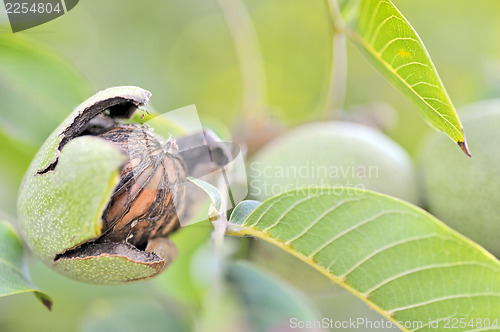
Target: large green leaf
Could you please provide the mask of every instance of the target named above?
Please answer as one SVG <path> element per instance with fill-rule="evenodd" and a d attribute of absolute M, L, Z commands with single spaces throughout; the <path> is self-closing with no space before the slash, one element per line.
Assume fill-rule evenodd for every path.
<path fill-rule="evenodd" d="M 419 107 L 423 116 L 431 126 L 445 133 L 461 147 L 464 152 L 468 154 L 462 127 L 454 107 L 423 43 L 415 30 L 390 0 L 361 0 L 352 24 L 347 30 L 347 34 L 367 55 L 378 69 L 401 91 Z"/>
<path fill-rule="evenodd" d="M 23 258 L 23 247 L 21 242 L 17 235 L 8 223 L 0 220 L 0 297 L 28 292 L 33 292 L 38 299 L 48 308 L 50 309 L 52 305 L 52 299 L 47 295 L 34 288 L 30 280 L 26 270 Z"/>
<path fill-rule="evenodd" d="M 91 90 L 87 81 L 68 61 L 53 51 L 17 34 L 0 34 L 0 128 L 11 136 L 37 146 L 43 142 L 47 137 L 68 114 L 90 94 Z"/>
<path fill-rule="evenodd" d="M 404 330 L 412 330 L 422 321 L 420 331 L 432 330 L 428 323 L 437 321 L 441 330 L 448 319 L 465 319 L 468 324 L 472 318 L 500 322 L 500 264 L 493 256 L 478 245 L 454 231 L 426 212 L 403 201 L 377 193 L 351 188 L 332 188 L 324 187 L 293 191 L 271 198 L 260 205 L 244 220 L 235 219 L 227 232 L 232 235 L 253 236 L 269 241 L 299 258 L 351 292 L 394 323 L 401 322 L 414 325 Z M 475 329 L 468 326 L 458 330 Z M 479 331 L 481 326 L 475 323 L 475 328 Z"/>

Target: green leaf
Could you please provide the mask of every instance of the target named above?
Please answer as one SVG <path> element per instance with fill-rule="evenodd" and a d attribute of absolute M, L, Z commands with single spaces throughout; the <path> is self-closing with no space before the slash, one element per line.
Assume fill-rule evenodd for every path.
<path fill-rule="evenodd" d="M 222 197 L 220 191 L 214 186 L 209 183 L 199 179 L 192 177 L 188 177 L 188 180 L 195 184 L 199 187 L 205 191 L 205 192 L 210 198 L 213 205 L 216 209 L 218 211 L 220 211 L 222 207 Z"/>
<path fill-rule="evenodd" d="M 236 206 L 231 214 L 229 221 L 229 223 L 234 224 L 242 224 L 247 218 L 261 203 L 261 202 L 253 200 L 246 200 L 241 202 Z"/>
<path fill-rule="evenodd" d="M 0 127 L 11 136 L 36 146 L 42 143 L 66 116 L 83 100 L 87 98 L 91 91 L 89 83 L 68 61 L 51 50 L 17 34 L 0 34 L 0 99 L 2 103 L 2 110 L 0 114 Z"/>
<path fill-rule="evenodd" d="M 242 225 L 232 225 L 227 232 L 232 235 L 254 236 L 270 242 L 299 258 L 351 292 L 394 323 L 421 321 L 423 327 L 420 331 L 430 330 L 429 321 L 439 320 L 441 329 L 446 318 L 485 319 L 500 321 L 500 262 L 478 245 L 454 231 L 426 212 L 405 202 L 385 195 L 353 188 L 343 188 L 313 187 L 306 190 L 292 191 L 269 199 L 252 212 Z M 402 329 L 408 331 L 413 328 Z"/>
<path fill-rule="evenodd" d="M 467 148 L 461 123 L 434 65 L 422 41 L 411 25 L 393 4 L 390 0 L 361 0 L 358 7 L 358 11 L 351 27 L 347 29 L 347 34 L 385 76 L 390 81 L 419 107 L 424 118 L 430 125 L 446 134 L 460 146 L 465 153 L 469 154 Z"/>
<path fill-rule="evenodd" d="M 227 276 L 229 281 L 235 288 L 236 292 L 240 297 L 245 306 L 245 312 L 249 325 L 250 323 L 253 331 L 273 331 L 286 330 L 290 325 L 290 320 L 292 317 L 300 321 L 311 321 L 318 320 L 318 314 L 313 306 L 304 295 L 288 285 L 286 281 L 278 278 L 262 271 L 258 267 L 246 262 L 231 262 L 227 268 Z"/>
<path fill-rule="evenodd" d="M 0 297 L 28 292 L 33 292 L 36 297 L 50 310 L 52 305 L 52 299 L 44 293 L 34 288 L 25 268 L 25 264 L 23 258 L 23 246 L 18 236 L 8 223 L 0 220 Z"/>

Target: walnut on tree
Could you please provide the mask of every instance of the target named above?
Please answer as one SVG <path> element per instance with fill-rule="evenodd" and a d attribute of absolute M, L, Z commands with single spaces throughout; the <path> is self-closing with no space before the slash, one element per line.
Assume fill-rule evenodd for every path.
<path fill-rule="evenodd" d="M 148 102 L 151 93 L 138 87 L 115 87 L 100 92 L 85 101 L 72 112 L 48 138 L 37 153 L 26 174 L 20 190 L 18 202 L 18 216 L 24 239 L 32 251 L 44 262 L 59 272 L 81 281 L 104 284 L 120 283 L 152 277 L 161 272 L 176 257 L 176 248 L 167 236 L 179 227 L 179 217 L 185 213 L 186 185 L 187 168 L 182 157 L 176 154 L 176 141 L 155 135 L 146 125 L 128 124 L 121 120 L 130 118 L 137 108 Z"/>

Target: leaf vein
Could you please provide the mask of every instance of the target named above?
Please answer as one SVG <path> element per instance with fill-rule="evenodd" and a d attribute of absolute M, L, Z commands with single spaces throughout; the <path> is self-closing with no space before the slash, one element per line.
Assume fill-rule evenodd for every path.
<path fill-rule="evenodd" d="M 275 222 L 263 230 L 263 232 L 267 232 L 271 229 L 277 226 L 285 216 L 298 206 L 303 203 L 309 201 L 309 200 L 320 196 L 316 195 L 312 195 L 314 196 L 308 196 L 295 202 L 291 205 L 277 218 Z"/>
<path fill-rule="evenodd" d="M 303 230 L 293 237 L 286 241 L 285 245 L 289 245 L 304 235 L 310 230 L 318 223 L 322 221 L 327 215 L 333 212 L 339 207 L 343 205 L 345 203 L 353 202 L 354 201 L 358 202 L 365 198 L 360 198 L 358 199 L 347 200 L 341 201 L 341 202 L 326 210 L 314 220 L 311 224 L 304 228 L 304 230 Z"/>
<path fill-rule="evenodd" d="M 492 266 L 481 262 L 473 261 L 468 262 L 461 262 L 449 263 L 433 264 L 425 266 L 420 266 L 416 268 L 405 271 L 390 277 L 386 279 L 363 293 L 367 295 L 374 292 L 374 291 L 387 284 L 403 277 L 416 273 L 423 271 L 428 271 L 434 269 L 446 268 L 462 266 L 471 265 L 484 266 L 482 267 L 492 268 Z"/>
<path fill-rule="evenodd" d="M 0 263 L 5 265 L 18 272 L 22 274 L 23 274 L 20 268 L 9 262 L 1 258 L 0 259 Z"/>
<path fill-rule="evenodd" d="M 412 62 L 406 63 L 394 68 L 394 69 L 396 72 L 405 67 L 412 65 L 417 65 L 425 67 L 430 69 L 429 65 L 419 62 L 416 61 Z"/>
<path fill-rule="evenodd" d="M 387 1 L 379 1 L 375 7 L 375 8 L 371 14 L 370 21 L 365 32 L 365 36 L 372 35 L 373 26 L 375 22 L 375 19 L 380 9 L 381 5 L 386 4 L 392 5 Z"/>
<path fill-rule="evenodd" d="M 422 99 L 435 101 L 444 105 L 447 106 L 448 104 L 441 100 L 436 98 L 426 97 L 425 97 Z M 444 115 L 443 116 L 444 118 Z"/>
<path fill-rule="evenodd" d="M 376 250 L 372 252 L 351 266 L 351 268 L 344 273 L 341 277 L 345 278 L 354 271 L 360 266 L 372 258 L 381 253 L 392 248 L 409 243 L 410 242 L 423 240 L 428 239 L 435 237 L 441 237 L 436 234 L 430 234 L 426 235 L 409 238 L 403 239 L 387 245 Z"/>
<path fill-rule="evenodd" d="M 389 210 L 387 211 L 383 211 L 369 218 L 365 219 L 358 223 L 350 227 L 339 233 L 324 243 L 312 252 L 308 257 L 308 260 L 312 258 L 325 248 L 330 245 L 335 241 L 360 227 L 369 223 L 376 220 L 382 216 L 393 213 L 412 214 L 410 213 L 397 210 Z"/>
<path fill-rule="evenodd" d="M 378 37 L 378 35 L 383 26 L 389 21 L 393 19 L 396 19 L 403 22 L 403 23 L 407 23 L 404 20 L 397 16 L 393 14 L 385 19 L 378 25 L 370 39 L 370 44 L 372 44 L 373 45 Z"/>
<path fill-rule="evenodd" d="M 417 43 L 420 44 L 418 40 L 414 38 L 410 37 L 397 37 L 391 40 L 382 47 L 377 53 L 381 58 L 383 54 L 391 44 L 392 44 L 399 41 L 412 41 Z"/>
<path fill-rule="evenodd" d="M 400 307 L 389 310 L 392 316 L 397 312 L 416 308 L 436 303 L 440 302 L 445 301 L 464 298 L 477 297 L 500 297 L 500 293 L 492 292 L 477 292 L 479 293 L 463 294 L 449 295 L 444 297 L 434 298 L 429 300 Z"/>
<path fill-rule="evenodd" d="M 422 81 L 415 83 L 411 85 L 410 85 L 413 89 L 416 85 L 417 86 L 422 84 L 425 85 L 439 89 L 441 88 L 438 85 L 432 84 L 428 82 Z"/>
<path fill-rule="evenodd" d="M 288 198 L 292 195 L 288 194 L 288 195 L 285 194 L 272 202 L 272 203 L 267 206 L 265 210 L 261 212 L 260 216 L 257 218 L 255 222 L 249 225 L 245 225 L 246 227 L 250 227 L 251 228 L 256 226 L 262 219 L 272 207 L 286 198 Z"/>

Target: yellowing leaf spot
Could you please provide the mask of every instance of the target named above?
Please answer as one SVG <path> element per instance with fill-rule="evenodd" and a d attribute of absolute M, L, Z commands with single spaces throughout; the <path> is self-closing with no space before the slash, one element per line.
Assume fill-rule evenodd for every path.
<path fill-rule="evenodd" d="M 402 57 L 411 58 L 409 59 L 413 58 L 413 57 L 410 52 L 407 51 L 403 49 L 401 49 L 398 53 L 399 56 Z"/>

